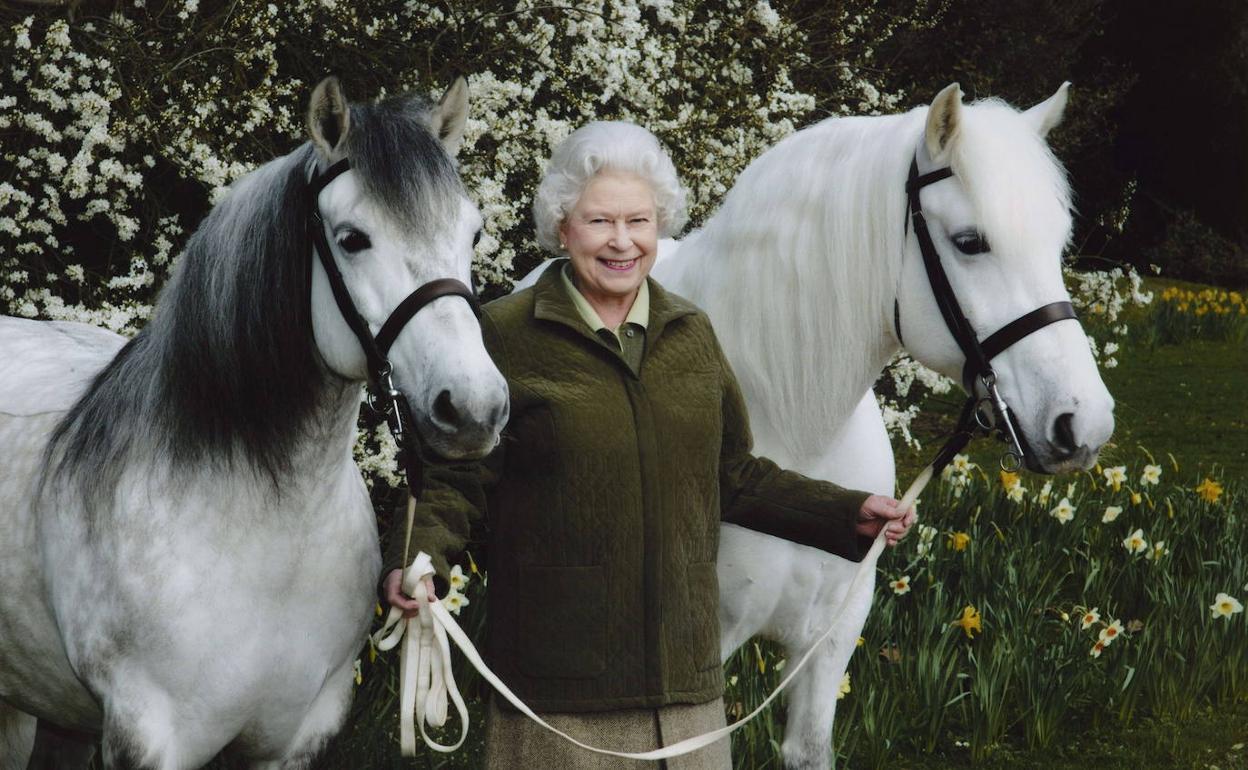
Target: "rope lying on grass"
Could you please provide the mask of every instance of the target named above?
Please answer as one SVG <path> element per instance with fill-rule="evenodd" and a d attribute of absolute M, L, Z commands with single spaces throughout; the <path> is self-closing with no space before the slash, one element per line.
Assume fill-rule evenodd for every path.
<path fill-rule="evenodd" d="M 468 727 L 467 709 L 452 676 L 448 637 L 456 643 L 469 661 L 496 690 L 520 711 L 548 730 L 581 748 L 595 753 L 636 760 L 660 760 L 690 753 L 713 743 L 735 731 L 767 708 L 801 670 L 815 651 L 831 638 L 835 626 L 829 627 L 761 704 L 737 722 L 656 750 L 634 753 L 620 752 L 588 745 L 548 724 L 519 699 L 488 667 L 467 635 L 443 606 L 426 595 L 425 578 L 434 573 L 431 556 L 420 551 L 403 572 L 402 590 L 420 604 L 417 617 L 404 619 L 402 609 L 392 607 L 383 628 L 373 636 L 379 650 L 387 651 L 403 641 L 400 653 L 400 743 L 403 756 L 413 756 L 416 751 L 415 734 L 418 728 L 425 743 L 433 750 L 445 753 L 456 750 L 466 739 Z M 855 574 L 840 606 L 830 617 L 840 617 L 865 576 L 871 574 L 885 544 L 885 531 L 882 527 Z M 425 723 L 437 728 L 445 725 L 449 701 L 454 703 L 459 714 L 461 729 L 459 740 L 451 745 L 438 744 L 426 734 Z M 934 475 L 934 465 L 929 465 L 919 475 L 904 494 L 898 508 L 907 512 Z M 416 500 L 409 498 L 406 533 L 409 539 Z"/>

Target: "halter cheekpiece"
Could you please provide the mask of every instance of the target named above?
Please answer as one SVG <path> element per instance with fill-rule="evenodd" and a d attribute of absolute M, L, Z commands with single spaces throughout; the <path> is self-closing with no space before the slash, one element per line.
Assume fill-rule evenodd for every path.
<path fill-rule="evenodd" d="M 997 388 L 997 377 L 990 363 L 993 358 L 1022 339 L 1057 321 L 1077 318 L 1070 301 L 1061 301 L 1047 304 L 1021 316 L 990 335 L 981 342 L 962 311 L 934 245 L 924 217 L 920 197 L 921 188 L 955 176 L 950 166 L 919 175 L 917 157 L 912 160 L 905 188 L 908 200 L 907 227 L 912 223 L 935 300 L 947 327 L 966 357 L 961 380 L 970 396 L 962 411 L 955 434 L 941 450 L 933 464 L 937 472 L 969 442 L 976 428 L 989 431 L 994 428 L 1008 443 L 1007 453 L 1002 459 L 1003 468 L 1014 471 L 1031 453 L 1024 435 Z M 901 341 L 899 307 L 896 303 L 894 318 L 898 340 Z M 986 396 L 980 399 L 975 392 L 976 380 L 983 385 Z M 994 419 L 990 422 L 985 412 L 991 412 Z"/>
<path fill-rule="evenodd" d="M 418 496 L 422 486 L 423 474 L 419 432 L 407 426 L 412 422 L 408 401 L 392 382 L 393 367 L 388 359 L 388 352 L 404 326 L 423 308 L 436 299 L 446 296 L 458 296 L 465 300 L 479 319 L 481 312 L 477 298 L 469 287 L 454 278 L 439 278 L 421 285 L 405 298 L 391 313 L 375 337 L 353 302 L 340 270 L 334 260 L 318 205 L 318 194 L 336 178 L 350 169 L 349 159 L 343 158 L 330 166 L 322 173 L 314 175 L 309 183 L 310 231 L 316 253 L 329 281 L 334 298 L 343 318 L 359 342 L 367 358 L 370 406 L 384 417 L 397 444 L 403 451 L 403 464 L 413 496 Z"/>

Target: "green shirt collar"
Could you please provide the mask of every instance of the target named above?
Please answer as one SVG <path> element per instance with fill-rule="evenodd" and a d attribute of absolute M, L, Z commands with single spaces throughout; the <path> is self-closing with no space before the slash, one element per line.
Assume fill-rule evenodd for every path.
<path fill-rule="evenodd" d="M 614 333 L 617 329 L 609 329 L 589 302 L 577 288 L 571 279 L 571 261 L 565 262 L 559 271 L 563 284 L 580 316 L 593 332 L 605 329 Z M 636 297 L 623 323 L 637 325 L 646 328 L 649 322 L 650 308 L 648 281 L 642 281 Z"/>

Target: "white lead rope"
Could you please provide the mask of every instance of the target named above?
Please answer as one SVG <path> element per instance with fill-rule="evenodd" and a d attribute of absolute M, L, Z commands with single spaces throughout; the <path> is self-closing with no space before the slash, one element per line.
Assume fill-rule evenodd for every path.
<path fill-rule="evenodd" d="M 374 637 L 380 650 L 390 650 L 402 639 L 400 671 L 400 732 L 401 750 L 404 756 L 413 756 L 416 750 L 413 714 L 426 745 L 435 751 L 450 752 L 461 746 L 467 735 L 468 720 L 466 707 L 452 677 L 448 636 L 458 645 L 468 660 L 493 687 L 515 707 L 543 727 L 577 746 L 594 753 L 635 760 L 661 760 L 693 752 L 727 736 L 765 710 L 806 664 L 814 652 L 830 639 L 836 626 L 829 627 L 792 668 L 770 695 L 750 713 L 732 724 L 652 751 L 633 753 L 608 750 L 585 744 L 547 723 L 514 694 L 488 667 L 471 641 L 441 603 L 429 601 L 424 588 L 424 578 L 433 574 L 432 559 L 421 551 L 404 573 L 402 590 L 421 604 L 418 617 L 404 620 L 402 610 L 392 607 L 385 625 Z M 884 547 L 885 531 L 881 528 L 855 575 L 834 617 L 840 616 L 861 584 L 864 575 L 870 574 Z M 449 746 L 436 743 L 425 732 L 424 721 L 438 728 L 446 722 L 448 696 L 460 714 L 461 732 L 458 742 Z M 907 489 L 898 507 L 905 512 L 909 510 L 933 476 L 933 469 L 928 465 Z M 408 532 L 409 538 L 415 500 L 408 499 Z"/>

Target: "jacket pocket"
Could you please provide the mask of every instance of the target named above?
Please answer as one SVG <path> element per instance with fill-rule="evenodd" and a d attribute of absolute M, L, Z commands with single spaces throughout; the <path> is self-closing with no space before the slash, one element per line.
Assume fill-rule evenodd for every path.
<path fill-rule="evenodd" d="M 720 634 L 718 612 L 719 595 L 716 562 L 706 562 L 691 562 L 686 565 L 689 615 L 689 651 L 694 669 L 699 672 L 720 667 Z"/>
<path fill-rule="evenodd" d="M 521 584 L 516 591 L 518 616 L 518 667 L 525 675 L 536 678 L 584 679 L 602 675 L 606 669 L 607 619 L 605 569 L 600 566 L 556 567 L 521 567 Z"/>

